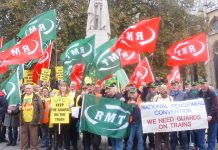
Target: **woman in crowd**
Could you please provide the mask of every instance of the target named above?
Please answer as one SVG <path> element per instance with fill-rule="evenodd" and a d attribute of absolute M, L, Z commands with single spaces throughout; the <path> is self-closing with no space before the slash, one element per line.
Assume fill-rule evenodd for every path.
<path fill-rule="evenodd" d="M 55 124 L 54 129 L 55 127 L 56 135 L 56 143 L 55 147 L 61 149 L 64 145 L 64 149 L 69 150 L 70 148 L 70 123 L 65 123 L 67 124 Z M 56 101 L 57 102 L 60 104 L 62 103 L 63 104 L 67 101 L 68 106 L 69 104 L 69 109 L 72 102 L 72 97 L 70 93 L 69 84 L 68 86 L 67 82 L 61 81 L 59 85 L 59 90 L 56 96 L 52 98 L 52 101 Z M 70 119 L 70 114 L 69 116 L 69 121 Z M 51 108 L 52 110 L 52 106 L 51 104 Z M 59 131 L 60 129 L 60 133 Z"/>
<path fill-rule="evenodd" d="M 8 129 L 8 137 L 9 141 L 7 145 L 8 146 L 15 146 L 17 141 L 18 133 L 18 128 L 20 124 L 20 120 L 19 113 L 20 113 L 19 109 L 19 105 L 9 105 L 7 111 L 6 115 L 5 113 L 4 127 L 5 125 Z"/>

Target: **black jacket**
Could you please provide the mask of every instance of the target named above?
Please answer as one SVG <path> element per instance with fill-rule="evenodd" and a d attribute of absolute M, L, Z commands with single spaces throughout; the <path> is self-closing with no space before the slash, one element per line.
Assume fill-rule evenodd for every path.
<path fill-rule="evenodd" d="M 205 92 L 204 93 L 201 89 L 199 92 L 198 97 L 203 98 L 205 103 L 207 114 L 208 116 L 212 116 L 212 122 L 217 122 L 218 120 L 218 97 L 216 93 L 213 89 L 207 88 L 209 89 Z"/>
<path fill-rule="evenodd" d="M 5 96 L 1 95 L 3 96 L 0 96 L 0 122 L 1 124 L 4 120 L 5 113 L 7 112 L 8 103 Z"/>

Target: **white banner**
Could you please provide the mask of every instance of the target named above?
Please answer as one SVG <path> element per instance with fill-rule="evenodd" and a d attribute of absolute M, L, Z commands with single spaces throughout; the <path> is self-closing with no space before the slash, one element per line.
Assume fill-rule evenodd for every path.
<path fill-rule="evenodd" d="M 142 123 L 143 129 L 143 133 L 164 132 L 179 131 L 188 130 L 199 129 L 208 128 L 207 116 L 204 101 L 203 99 L 193 99 L 195 100 L 191 100 L 176 102 L 150 102 L 142 103 L 141 106 Z"/>

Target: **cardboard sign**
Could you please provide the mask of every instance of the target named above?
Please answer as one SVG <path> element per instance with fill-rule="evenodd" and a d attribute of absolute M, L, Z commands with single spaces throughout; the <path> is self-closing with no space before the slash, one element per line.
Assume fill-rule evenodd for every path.
<path fill-rule="evenodd" d="M 56 66 L 55 68 L 56 76 L 57 80 L 63 80 L 63 66 Z"/>
<path fill-rule="evenodd" d="M 75 118 L 78 118 L 79 116 L 80 107 L 72 107 L 71 110 L 72 115 L 71 116 Z"/>
<path fill-rule="evenodd" d="M 42 67 L 42 71 L 40 76 L 40 80 L 43 81 L 49 82 L 50 78 L 51 69 L 43 68 Z"/>
<path fill-rule="evenodd" d="M 56 124 L 65 124 L 69 123 L 69 115 L 70 111 L 69 106 L 69 100 L 66 99 L 66 97 L 55 96 L 57 97 L 53 97 L 51 101 L 51 109 L 50 120 L 51 118 L 50 122 Z"/>
<path fill-rule="evenodd" d="M 143 133 L 164 132 L 180 131 L 187 130 L 191 130 L 208 128 L 207 114 L 206 111 L 204 101 L 203 99 L 196 99 L 192 100 L 183 101 L 175 102 L 152 102 L 142 103 L 141 108 L 142 123 L 143 129 Z"/>
<path fill-rule="evenodd" d="M 33 84 L 32 80 L 32 76 L 33 70 L 24 70 L 24 83 L 22 84 Z"/>

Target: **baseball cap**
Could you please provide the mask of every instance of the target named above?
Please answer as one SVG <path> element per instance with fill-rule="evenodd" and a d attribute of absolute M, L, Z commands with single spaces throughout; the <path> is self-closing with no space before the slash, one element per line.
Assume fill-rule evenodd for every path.
<path fill-rule="evenodd" d="M 130 93 L 134 93 L 138 91 L 137 90 L 135 87 L 131 87 L 129 90 Z"/>
<path fill-rule="evenodd" d="M 154 83 L 151 83 L 149 87 L 152 88 L 156 88 L 158 86 Z"/>
<path fill-rule="evenodd" d="M 193 81 L 192 86 L 196 86 L 197 84 L 198 83 L 194 82 Z"/>
<path fill-rule="evenodd" d="M 184 83 L 184 85 L 189 85 L 190 83 L 189 79 L 188 81 L 187 79 Z"/>
<path fill-rule="evenodd" d="M 112 83 L 108 86 L 111 88 L 112 87 L 116 87 L 116 83 Z"/>
<path fill-rule="evenodd" d="M 205 79 L 203 79 L 199 81 L 200 84 L 204 84 L 207 83 L 207 80 Z"/>
<path fill-rule="evenodd" d="M 172 80 L 170 84 L 173 85 L 175 85 L 179 83 L 178 81 L 174 80 Z"/>

